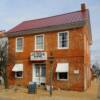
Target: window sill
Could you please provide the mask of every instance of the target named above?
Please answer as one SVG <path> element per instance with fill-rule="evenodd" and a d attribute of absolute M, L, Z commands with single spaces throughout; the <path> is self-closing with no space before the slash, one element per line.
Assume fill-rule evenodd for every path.
<path fill-rule="evenodd" d="M 15 51 L 19 53 L 22 52 L 24 51 L 22 51 Z"/>
<path fill-rule="evenodd" d="M 68 79 L 57 79 L 57 81 L 68 81 Z"/>
<path fill-rule="evenodd" d="M 24 77 L 15 77 L 15 79 L 22 79 Z"/>
<path fill-rule="evenodd" d="M 69 49 L 69 47 L 65 47 L 63 48 L 59 47 L 57 48 L 61 50 L 61 49 L 65 49 L 63 50 L 68 49 Z"/>
<path fill-rule="evenodd" d="M 35 49 L 35 51 L 44 51 L 44 49 Z"/>

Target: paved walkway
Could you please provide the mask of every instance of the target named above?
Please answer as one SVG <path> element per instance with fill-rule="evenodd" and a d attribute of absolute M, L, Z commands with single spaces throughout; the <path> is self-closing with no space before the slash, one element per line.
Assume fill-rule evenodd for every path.
<path fill-rule="evenodd" d="M 96 99 L 97 95 L 97 80 L 94 80 L 92 83 L 91 87 L 86 91 L 84 92 L 66 91 L 60 90 L 56 91 L 58 90 L 53 91 L 53 95 L 54 96 L 50 97 L 48 92 L 45 90 L 39 89 L 37 90 L 37 94 L 29 94 L 27 93 L 27 89 L 23 88 L 16 88 L 18 89 L 13 88 L 6 90 L 1 88 L 0 91 L 0 97 L 3 97 L 1 98 L 0 99 L 1 100 L 98 100 Z"/>

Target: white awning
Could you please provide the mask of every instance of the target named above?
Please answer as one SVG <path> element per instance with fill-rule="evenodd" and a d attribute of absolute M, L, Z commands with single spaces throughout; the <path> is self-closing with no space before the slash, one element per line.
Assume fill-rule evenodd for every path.
<path fill-rule="evenodd" d="M 67 63 L 58 63 L 56 68 L 56 72 L 68 72 L 69 68 L 69 64 Z"/>
<path fill-rule="evenodd" d="M 12 71 L 16 72 L 20 71 L 23 71 L 23 64 L 15 64 L 12 70 Z"/>

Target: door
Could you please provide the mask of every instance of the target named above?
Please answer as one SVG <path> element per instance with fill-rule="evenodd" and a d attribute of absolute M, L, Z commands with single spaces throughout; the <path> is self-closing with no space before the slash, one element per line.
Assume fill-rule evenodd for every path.
<path fill-rule="evenodd" d="M 46 65 L 44 64 L 34 64 L 33 67 L 33 72 L 32 81 L 35 82 L 40 85 L 40 84 L 45 83 L 46 69 Z"/>

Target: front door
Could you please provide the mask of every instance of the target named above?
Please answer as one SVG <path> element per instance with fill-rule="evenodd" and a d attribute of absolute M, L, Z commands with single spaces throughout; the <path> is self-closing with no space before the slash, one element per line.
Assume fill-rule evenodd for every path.
<path fill-rule="evenodd" d="M 33 72 L 32 81 L 35 82 L 40 85 L 40 84 L 44 84 L 45 83 L 46 69 L 46 65 L 44 64 L 34 64 L 33 67 Z"/>

